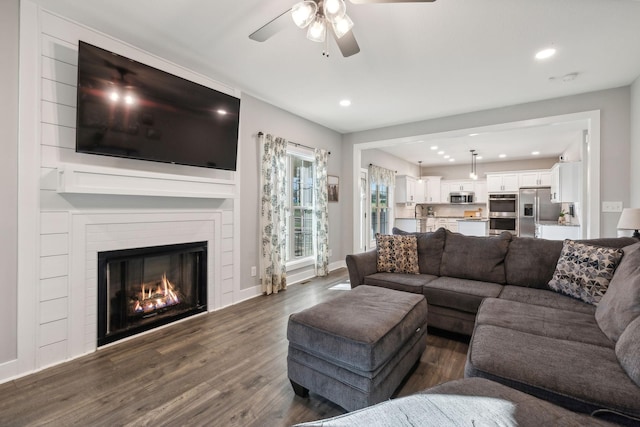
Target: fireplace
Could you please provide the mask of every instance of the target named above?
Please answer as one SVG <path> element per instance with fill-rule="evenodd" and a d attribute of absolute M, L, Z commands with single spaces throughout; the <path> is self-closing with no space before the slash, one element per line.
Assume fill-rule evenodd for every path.
<path fill-rule="evenodd" d="M 202 312 L 206 311 L 207 273 L 207 242 L 190 243 L 101 252 L 98 253 L 98 347 L 135 334 Z"/>

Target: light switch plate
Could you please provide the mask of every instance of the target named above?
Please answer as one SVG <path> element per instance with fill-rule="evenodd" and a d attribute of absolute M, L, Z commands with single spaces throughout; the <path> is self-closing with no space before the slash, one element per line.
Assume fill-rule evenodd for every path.
<path fill-rule="evenodd" d="M 623 208 L 623 202 L 619 201 L 603 201 L 602 204 L 602 212 L 622 212 Z"/>

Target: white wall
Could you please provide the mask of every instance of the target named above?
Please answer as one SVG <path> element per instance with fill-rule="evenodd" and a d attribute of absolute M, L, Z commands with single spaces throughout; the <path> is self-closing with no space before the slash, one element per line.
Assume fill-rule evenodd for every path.
<path fill-rule="evenodd" d="M 243 289 L 259 286 L 259 277 L 251 277 L 250 273 L 252 265 L 258 267 L 260 258 L 259 245 L 260 234 L 259 225 L 260 200 L 259 185 L 260 157 L 261 153 L 257 137 L 258 131 L 315 148 L 324 148 L 331 152 L 328 162 L 328 174 L 340 177 L 340 190 L 339 202 L 329 204 L 329 246 L 333 253 L 329 263 L 341 262 L 347 256 L 343 244 L 343 209 L 350 199 L 344 197 L 343 192 L 349 181 L 349 177 L 341 175 L 341 135 L 334 131 L 273 106 L 249 95 L 243 95 L 241 106 L 240 150 L 241 156 L 239 160 L 242 173 L 240 177 L 242 192 L 240 203 L 241 242 L 240 281 Z"/>
<path fill-rule="evenodd" d="M 618 88 L 488 110 L 376 129 L 348 134 L 343 136 L 343 174 L 349 173 L 353 168 L 353 148 L 355 144 L 376 141 L 492 125 L 573 113 L 601 110 L 601 200 L 619 200 L 628 206 L 630 190 L 630 112 L 630 86 Z M 617 232 L 616 227 L 619 214 L 602 214 L 601 219 L 601 236 L 616 236 Z M 353 199 L 354 178 L 352 176 L 352 186 L 345 189 L 345 195 Z M 352 236 L 353 224 L 345 224 L 345 234 Z M 352 217 L 355 208 L 353 204 L 344 212 L 347 217 Z"/>
<path fill-rule="evenodd" d="M 0 250 L 0 290 L 3 306 L 0 313 L 0 364 L 17 358 L 17 243 L 18 151 L 18 89 L 19 37 L 19 0 L 3 0 L 0 4 L 0 51 L 4 57 L 0 69 L 0 92 L 3 98 L 0 102 L 0 144 L 2 148 L 0 159 L 0 228 L 1 243 Z"/>
<path fill-rule="evenodd" d="M 630 111 L 631 123 L 631 133 L 630 162 L 630 180 L 631 184 L 629 205 L 624 205 L 628 207 L 640 207 L 640 75 L 631 86 L 631 107 Z"/>

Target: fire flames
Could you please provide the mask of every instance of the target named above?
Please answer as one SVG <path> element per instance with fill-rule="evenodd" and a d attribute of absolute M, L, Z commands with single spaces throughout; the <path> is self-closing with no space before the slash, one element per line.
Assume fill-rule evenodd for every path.
<path fill-rule="evenodd" d="M 174 285 L 167 279 L 166 274 L 163 274 L 161 280 L 155 284 L 142 284 L 138 299 L 134 299 L 132 302 L 132 310 L 136 313 L 147 313 L 166 307 L 180 303 L 180 299 Z"/>

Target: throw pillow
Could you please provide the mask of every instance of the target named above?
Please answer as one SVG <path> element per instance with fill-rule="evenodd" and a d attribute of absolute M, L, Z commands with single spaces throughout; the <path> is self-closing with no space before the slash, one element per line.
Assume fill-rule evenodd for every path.
<path fill-rule="evenodd" d="M 415 235 L 386 235 L 376 234 L 377 256 L 377 272 L 384 272 L 419 274 L 419 268 L 417 250 L 417 239 Z"/>
<path fill-rule="evenodd" d="M 640 242 L 623 248 L 624 254 L 609 285 L 608 289 L 598 305 L 595 314 L 596 320 L 600 328 L 611 340 L 616 341 L 631 321 L 640 316 Z"/>
<path fill-rule="evenodd" d="M 606 248 L 577 242 L 567 239 L 564 243 L 554 274 L 548 286 L 555 291 L 583 301 L 593 305 L 597 305 L 605 293 L 615 270 L 623 254 L 622 249 Z"/>

